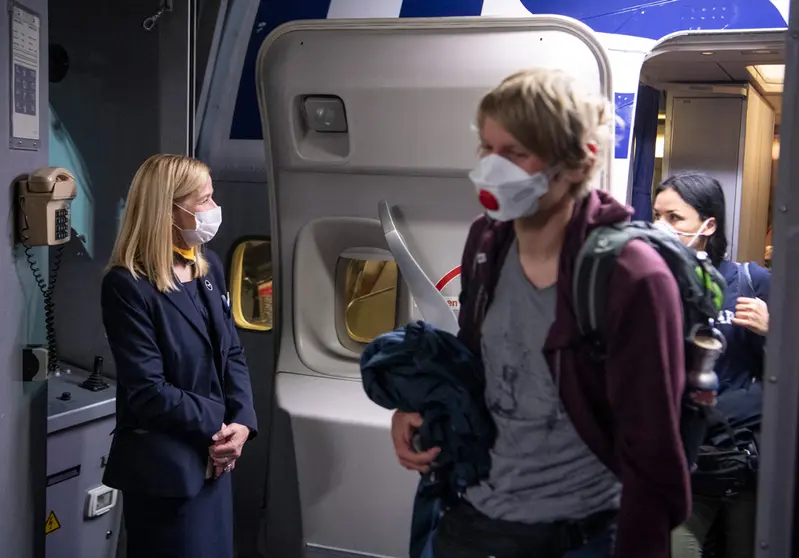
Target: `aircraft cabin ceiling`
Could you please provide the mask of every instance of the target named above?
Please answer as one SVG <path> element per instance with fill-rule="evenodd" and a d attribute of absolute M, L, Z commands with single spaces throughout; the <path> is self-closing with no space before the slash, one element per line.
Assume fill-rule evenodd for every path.
<path fill-rule="evenodd" d="M 718 84 L 750 82 L 756 86 L 779 115 L 781 113 L 782 75 L 784 68 L 784 47 L 780 45 L 767 49 L 733 50 L 727 49 L 715 51 L 710 46 L 705 50 L 677 50 L 656 55 L 645 61 L 640 81 L 658 88 L 665 88 L 667 83 L 687 83 Z"/>

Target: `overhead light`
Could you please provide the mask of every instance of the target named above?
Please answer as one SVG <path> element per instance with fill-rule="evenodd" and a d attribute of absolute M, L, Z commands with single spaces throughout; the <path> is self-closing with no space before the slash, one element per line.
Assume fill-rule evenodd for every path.
<path fill-rule="evenodd" d="M 769 54 L 774 54 L 775 52 L 771 50 L 767 49 L 754 49 L 756 50 L 748 51 L 741 51 L 741 54 L 762 54 L 760 55 Z"/>
<path fill-rule="evenodd" d="M 747 70 L 754 80 L 761 86 L 765 93 L 781 93 L 783 89 L 785 65 L 781 64 L 772 64 L 770 65 L 761 65 L 747 66 Z"/>
<path fill-rule="evenodd" d="M 714 54 L 714 51 L 704 51 L 700 53 L 704 56 L 709 56 Z"/>
<path fill-rule="evenodd" d="M 785 66 L 781 64 L 775 64 L 771 65 L 759 65 L 754 67 L 761 75 L 768 84 L 778 84 L 782 85 L 784 82 L 784 76 Z"/>
<path fill-rule="evenodd" d="M 664 135 L 659 134 L 656 136 L 655 153 L 655 159 L 662 159 L 664 156 L 665 140 Z"/>
<path fill-rule="evenodd" d="M 661 112 L 659 113 L 658 114 L 658 120 L 665 121 L 666 117 L 666 116 L 665 112 Z"/>

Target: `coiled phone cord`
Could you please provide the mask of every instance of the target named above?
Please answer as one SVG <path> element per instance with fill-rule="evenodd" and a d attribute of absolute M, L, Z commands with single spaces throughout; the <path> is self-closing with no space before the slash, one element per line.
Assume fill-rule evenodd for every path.
<path fill-rule="evenodd" d="M 56 246 L 52 254 L 49 277 L 46 284 L 33 252 L 33 248 L 23 241 L 24 251 L 27 261 L 38 287 L 43 296 L 47 347 L 48 353 L 48 373 L 54 373 L 59 369 L 58 362 L 58 353 L 55 329 L 55 303 L 53 297 L 54 290 L 64 250 L 64 245 Z"/>
<path fill-rule="evenodd" d="M 23 221 L 23 225 L 20 231 L 21 243 L 24 248 L 25 256 L 37 285 L 43 296 L 48 357 L 48 375 L 59 370 L 57 343 L 55 331 L 55 306 L 53 295 L 64 249 L 64 245 L 58 245 L 52 253 L 52 260 L 49 267 L 50 271 L 47 283 L 45 280 L 33 253 L 33 247 L 28 244 L 29 237 L 26 233 L 30 227 L 24 205 L 24 200 L 20 200 L 19 207 Z"/>

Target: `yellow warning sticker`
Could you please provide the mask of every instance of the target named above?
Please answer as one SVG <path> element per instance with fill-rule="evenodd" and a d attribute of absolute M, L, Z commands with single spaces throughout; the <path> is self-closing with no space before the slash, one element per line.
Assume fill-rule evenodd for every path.
<path fill-rule="evenodd" d="M 56 531 L 61 528 L 60 523 L 55 514 L 52 510 L 47 517 L 46 526 L 46 536 Z"/>

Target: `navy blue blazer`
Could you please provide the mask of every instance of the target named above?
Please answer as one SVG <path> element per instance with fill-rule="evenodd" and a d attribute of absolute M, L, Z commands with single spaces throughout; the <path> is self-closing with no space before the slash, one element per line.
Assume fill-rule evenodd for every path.
<path fill-rule="evenodd" d="M 117 369 L 116 427 L 103 482 L 110 487 L 161 497 L 193 497 L 203 487 L 212 437 L 224 424 L 238 423 L 248 427 L 252 437 L 256 435 L 257 425 L 247 364 L 232 317 L 222 264 L 217 254 L 206 250 L 210 273 L 198 280 L 198 289 L 209 312 L 209 328 L 185 290 L 161 294 L 146 278 L 135 279 L 125 268 L 112 268 L 103 279 L 101 299 L 103 322 Z"/>

